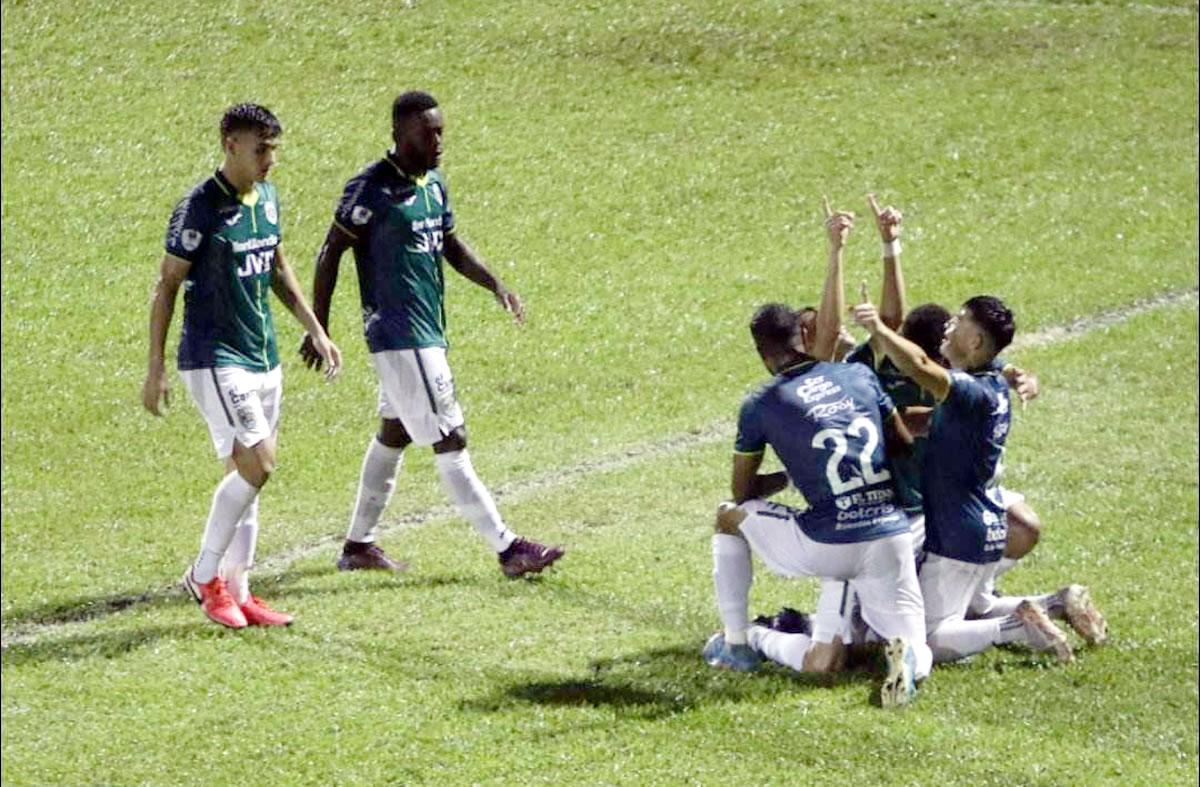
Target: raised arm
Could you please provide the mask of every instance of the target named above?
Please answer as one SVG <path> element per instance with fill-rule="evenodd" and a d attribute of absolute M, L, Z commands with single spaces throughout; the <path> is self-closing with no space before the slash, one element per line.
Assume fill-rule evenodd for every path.
<path fill-rule="evenodd" d="M 326 365 L 326 377 L 331 379 L 337 375 L 341 365 L 341 352 L 330 339 L 305 299 L 293 271 L 285 258 L 282 247 L 277 247 L 272 268 L 272 288 L 276 295 L 306 330 L 312 348 Z"/>
<path fill-rule="evenodd" d="M 846 239 L 853 225 L 854 213 L 842 211 L 835 212 L 831 209 L 828 198 L 823 198 L 826 227 L 829 239 L 829 252 L 827 270 L 821 302 L 818 310 L 813 348 L 806 348 L 808 354 L 820 360 L 834 360 L 845 306 L 843 283 L 843 252 Z"/>
<path fill-rule="evenodd" d="M 149 319 L 149 346 L 147 375 L 143 384 L 142 401 L 145 408 L 156 416 L 162 415 L 162 408 L 169 405 L 170 395 L 166 372 L 165 351 L 165 342 L 173 314 L 178 291 L 190 268 L 191 262 L 169 254 L 165 254 L 160 265 L 160 273 L 153 290 Z"/>
<path fill-rule="evenodd" d="M 920 387 L 933 395 L 940 403 L 950 391 L 951 379 L 948 371 L 927 356 L 918 345 L 905 339 L 884 324 L 875 306 L 869 302 L 852 307 L 855 322 L 868 331 L 878 346 L 904 374 L 916 382 Z"/>
<path fill-rule="evenodd" d="M 898 331 L 906 314 L 905 287 L 900 261 L 901 246 L 900 241 L 902 214 L 892 206 L 880 209 L 874 194 L 867 194 L 867 201 L 875 217 L 877 226 L 883 243 L 883 263 L 884 271 L 879 309 L 880 317 L 887 327 Z"/>
<path fill-rule="evenodd" d="M 334 222 L 328 230 L 325 240 L 318 254 L 314 274 L 312 311 L 316 321 L 328 339 L 328 323 L 332 300 L 336 286 L 341 259 L 346 250 L 351 246 L 353 238 Z M 317 348 L 311 330 L 304 335 L 299 352 L 307 367 L 320 370 L 324 362 L 324 358 Z"/>
<path fill-rule="evenodd" d="M 487 267 L 471 247 L 464 241 L 459 238 L 457 233 L 451 232 L 444 239 L 444 256 L 453 268 L 470 281 L 492 292 L 500 306 L 512 314 L 517 323 L 524 323 L 524 309 L 521 300 L 517 294 L 509 290 Z"/>

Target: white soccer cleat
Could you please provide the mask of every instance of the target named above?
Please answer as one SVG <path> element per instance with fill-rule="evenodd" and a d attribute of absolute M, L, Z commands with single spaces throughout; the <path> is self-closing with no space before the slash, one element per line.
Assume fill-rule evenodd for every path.
<path fill-rule="evenodd" d="M 1064 604 L 1067 622 L 1090 645 L 1099 645 L 1107 642 L 1107 625 L 1103 616 L 1094 604 L 1086 587 L 1079 585 L 1071 585 L 1060 590 L 1059 594 Z"/>
<path fill-rule="evenodd" d="M 1023 623 L 1028 636 L 1028 644 L 1034 649 L 1040 651 L 1054 651 L 1059 663 L 1072 663 L 1074 659 L 1073 652 L 1066 636 L 1050 619 L 1041 605 L 1028 599 L 1020 603 L 1013 615 Z"/>
<path fill-rule="evenodd" d="M 884 652 L 887 665 L 887 672 L 880 690 L 881 706 L 885 708 L 905 706 L 914 701 L 917 695 L 917 689 L 915 679 L 915 653 L 906 639 L 902 637 L 894 637 L 885 644 Z"/>

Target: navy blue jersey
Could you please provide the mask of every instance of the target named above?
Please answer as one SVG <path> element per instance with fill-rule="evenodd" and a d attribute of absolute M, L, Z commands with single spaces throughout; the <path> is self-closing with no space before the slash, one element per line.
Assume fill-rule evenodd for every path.
<path fill-rule="evenodd" d="M 945 557 L 972 563 L 990 563 L 1001 558 L 1006 543 L 1007 527 L 999 493 L 1003 449 L 1010 427 L 1010 407 L 1008 387 L 996 362 L 975 373 L 951 371 L 951 386 L 946 398 L 934 411 L 922 477 L 922 489 L 926 519 L 926 551 Z"/>
<path fill-rule="evenodd" d="M 447 346 L 445 329 L 443 254 L 444 237 L 455 229 L 447 190 L 439 172 L 434 169 L 417 178 L 406 175 L 390 155 L 366 167 L 347 183 L 335 210 L 334 221 L 353 241 L 364 323 L 364 332 L 370 352 Z"/>
<path fill-rule="evenodd" d="M 182 371 L 220 366 L 238 366 L 262 373 L 279 364 L 270 300 L 275 253 L 281 238 L 279 199 L 273 184 L 259 181 L 248 194 L 240 196 L 220 171 L 194 188 L 178 203 L 172 215 L 165 239 L 165 252 L 190 263 L 184 284 L 184 310 L 177 364 Z"/>
<path fill-rule="evenodd" d="M 901 372 L 886 354 L 877 354 L 869 341 L 854 349 L 845 359 L 847 363 L 860 363 L 872 369 L 878 378 L 883 389 L 892 399 L 896 407 L 902 411 L 906 408 L 915 406 L 933 408 L 936 404 L 934 397 Z M 922 500 L 920 488 L 921 469 L 928 441 L 926 436 L 914 436 L 911 452 L 907 455 L 891 457 L 891 465 L 897 490 L 901 503 L 910 515 L 920 515 L 922 511 Z"/>
<path fill-rule="evenodd" d="M 805 497 L 810 507 L 799 519 L 800 528 L 812 539 L 826 543 L 850 543 L 868 541 L 908 530 L 909 524 L 898 503 L 883 444 L 883 422 L 895 412 L 891 399 L 883 392 L 874 374 L 860 364 L 829 363 L 807 360 L 786 369 L 744 401 L 740 415 L 735 450 L 740 453 L 761 453 L 769 443 L 780 459 L 791 481 Z"/>

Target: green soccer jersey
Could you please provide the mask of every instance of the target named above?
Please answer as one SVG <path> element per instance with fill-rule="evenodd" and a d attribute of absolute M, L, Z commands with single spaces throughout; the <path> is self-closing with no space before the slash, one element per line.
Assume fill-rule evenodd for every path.
<path fill-rule="evenodd" d="M 445 183 L 436 169 L 415 178 L 403 172 L 390 155 L 365 168 L 347 183 L 335 212 L 334 222 L 353 239 L 366 339 L 370 352 L 446 346 L 444 296 L 443 241 L 455 226 Z"/>
<path fill-rule="evenodd" d="M 270 371 L 279 361 L 269 297 L 275 256 L 281 235 L 278 197 L 275 187 L 267 182 L 257 182 L 250 193 L 241 197 L 220 171 L 196 187 L 178 204 L 172 216 L 166 238 L 166 252 L 191 263 L 184 285 L 184 316 L 177 363 L 181 370 L 236 366 L 259 372 Z"/>
<path fill-rule="evenodd" d="M 886 355 L 877 355 L 868 341 L 861 345 L 846 357 L 846 362 L 864 364 L 874 371 L 885 391 L 900 411 L 913 406 L 934 407 L 937 403 L 932 395 L 920 388 L 916 382 L 904 375 Z M 894 480 L 901 502 L 910 514 L 918 514 L 922 512 L 921 474 L 928 445 L 927 437 L 915 437 L 910 455 L 891 459 Z"/>

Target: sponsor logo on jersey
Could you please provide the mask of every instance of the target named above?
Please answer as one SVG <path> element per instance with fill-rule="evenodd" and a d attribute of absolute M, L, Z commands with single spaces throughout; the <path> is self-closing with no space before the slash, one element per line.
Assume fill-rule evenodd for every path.
<path fill-rule="evenodd" d="M 269 222 L 278 225 L 278 215 L 276 203 L 273 201 L 269 201 L 264 204 L 264 215 Z"/>
<path fill-rule="evenodd" d="M 199 247 L 202 239 L 202 235 L 198 230 L 186 228 L 181 232 L 181 244 L 184 249 L 189 252 L 194 251 Z"/>
<path fill-rule="evenodd" d="M 855 408 L 852 398 L 847 396 L 842 399 L 835 402 L 825 403 L 815 405 L 808 411 L 810 416 L 814 418 L 827 418 L 842 412 L 853 412 Z"/>
<path fill-rule="evenodd" d="M 351 212 L 351 221 L 356 225 L 365 225 L 371 219 L 372 211 L 367 207 L 360 205 L 355 205 Z"/>
<path fill-rule="evenodd" d="M 828 398 L 841 392 L 842 388 L 822 375 L 805 378 L 796 388 L 796 394 L 806 404 L 812 404 Z"/>
<path fill-rule="evenodd" d="M 235 241 L 231 243 L 234 253 L 240 253 L 257 250 L 278 245 L 279 239 L 277 235 L 273 234 L 260 238 L 252 238 L 245 241 Z"/>
<path fill-rule="evenodd" d="M 234 226 L 241 220 L 241 212 L 240 208 L 231 211 L 228 217 L 224 218 L 224 222 L 226 226 Z"/>

